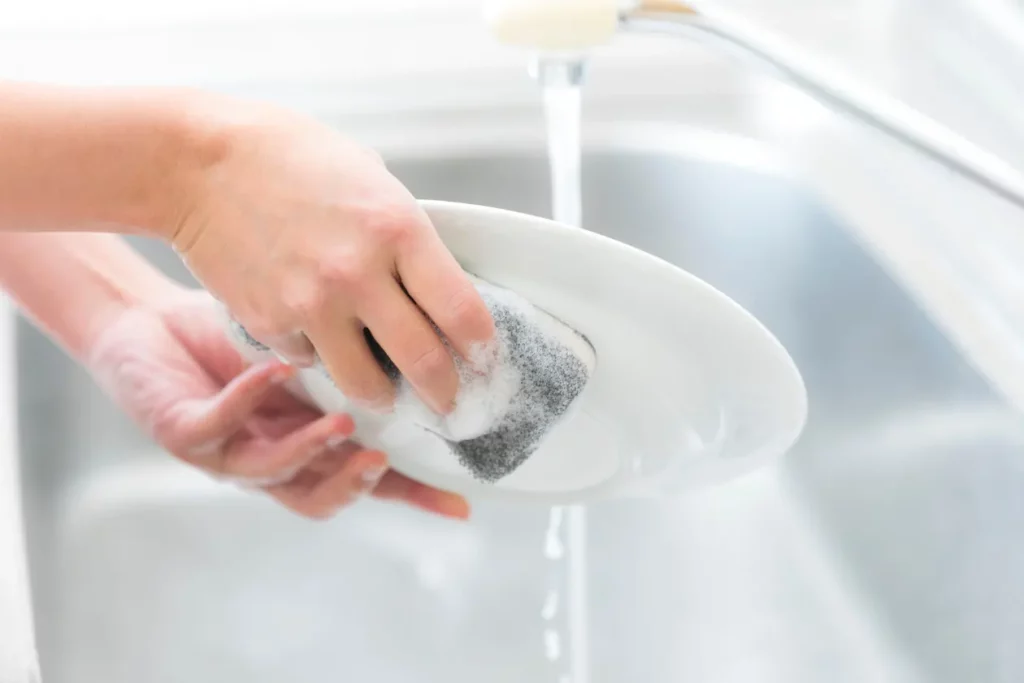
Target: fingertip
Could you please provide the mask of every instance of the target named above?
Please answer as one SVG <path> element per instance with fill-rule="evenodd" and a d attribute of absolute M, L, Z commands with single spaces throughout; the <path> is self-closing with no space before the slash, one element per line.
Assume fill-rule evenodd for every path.
<path fill-rule="evenodd" d="M 466 499 L 457 494 L 437 489 L 417 481 L 410 481 L 409 485 L 400 497 L 407 502 L 425 511 L 451 519 L 466 520 L 470 517 L 470 508 Z"/>
<path fill-rule="evenodd" d="M 332 416 L 333 426 L 331 430 L 346 437 L 350 437 L 355 433 L 356 425 L 352 416 L 346 413 L 343 413 Z"/>
<path fill-rule="evenodd" d="M 388 463 L 388 456 L 382 451 L 369 449 L 367 450 L 363 450 L 360 455 L 360 460 L 364 465 L 369 466 L 373 465 L 380 466 L 386 466 Z"/>
<path fill-rule="evenodd" d="M 362 493 L 369 493 L 376 487 L 388 471 L 388 463 L 386 454 L 379 451 L 364 451 L 359 455 L 360 461 L 358 464 L 358 487 Z"/>
<path fill-rule="evenodd" d="M 434 511 L 443 516 L 453 519 L 465 521 L 469 519 L 471 514 L 471 509 L 467 500 L 459 495 L 446 492 L 439 496 L 434 506 Z"/>
<path fill-rule="evenodd" d="M 448 350 L 439 340 L 435 340 L 436 346 L 413 363 L 410 372 L 405 373 L 407 378 L 414 382 L 417 394 L 428 404 L 435 413 L 442 415 L 448 415 L 454 408 L 460 380 L 454 360 Z"/>
<path fill-rule="evenodd" d="M 426 403 L 435 414 L 442 416 L 446 416 L 453 412 L 455 408 L 458 388 L 458 378 L 456 374 L 453 388 L 445 387 L 442 391 L 435 388 L 417 388 L 416 392 L 420 399 Z"/>
<path fill-rule="evenodd" d="M 276 365 L 272 366 L 270 381 L 274 384 L 282 384 L 290 380 L 295 376 L 297 371 L 295 367 L 282 361 L 273 361 Z"/>

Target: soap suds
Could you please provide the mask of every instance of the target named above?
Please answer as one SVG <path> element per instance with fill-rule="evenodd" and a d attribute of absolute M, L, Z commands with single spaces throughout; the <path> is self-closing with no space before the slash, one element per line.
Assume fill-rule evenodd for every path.
<path fill-rule="evenodd" d="M 520 295 L 474 278 L 474 282 L 495 322 L 496 337 L 490 344 L 474 347 L 468 360 L 452 352 L 460 382 L 453 412 L 439 416 L 426 406 L 370 333 L 365 331 L 366 339 L 375 359 L 397 388 L 393 419 L 414 424 L 442 438 L 463 466 L 479 480 L 493 483 L 512 473 L 536 451 L 544 437 L 565 415 L 588 381 L 595 361 L 592 347 L 584 336 L 533 306 Z M 236 324 L 236 335 L 254 348 L 267 349 Z M 326 370 L 318 363 L 319 370 L 327 376 Z"/>
<path fill-rule="evenodd" d="M 512 375 L 517 377 L 516 390 L 509 398 L 497 419 L 491 421 L 486 431 L 474 437 L 447 441 L 463 465 L 479 479 L 488 482 L 498 481 L 522 465 L 537 448 L 545 435 L 564 415 L 586 385 L 591 369 L 571 348 L 550 331 L 553 324 L 562 325 L 552 318 L 542 319 L 543 314 L 520 297 L 488 285 L 477 285 L 495 321 L 499 359 L 493 376 Z M 566 328 L 565 333 L 578 334 Z"/>

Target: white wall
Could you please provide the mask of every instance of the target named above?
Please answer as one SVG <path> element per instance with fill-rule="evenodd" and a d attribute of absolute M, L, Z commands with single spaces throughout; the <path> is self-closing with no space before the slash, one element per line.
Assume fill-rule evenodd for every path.
<path fill-rule="evenodd" d="M 29 30 L 67 28 L 78 30 L 102 30 L 118 27 L 154 26 L 181 23 L 193 24 L 216 21 L 305 16 L 327 17 L 381 15 L 396 13 L 430 14 L 475 11 L 479 0 L 23 0 L 5 0 L 0 6 L 0 30 Z"/>

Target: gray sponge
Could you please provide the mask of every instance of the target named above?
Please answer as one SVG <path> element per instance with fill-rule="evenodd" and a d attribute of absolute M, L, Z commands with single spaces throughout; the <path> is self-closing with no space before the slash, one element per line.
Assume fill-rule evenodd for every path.
<path fill-rule="evenodd" d="M 453 412 L 445 416 L 435 415 L 418 397 L 368 331 L 366 338 L 380 367 L 396 383 L 397 395 L 393 418 L 412 422 L 442 438 L 464 467 L 481 481 L 493 483 L 512 473 L 534 453 L 554 426 L 564 419 L 584 389 L 596 365 L 595 350 L 582 334 L 526 301 L 523 297 L 474 277 L 473 281 L 494 319 L 496 331 L 495 343 L 476 349 L 469 360 L 452 353 L 460 378 L 460 385 Z M 266 348 L 237 326 L 238 336 L 255 348 Z"/>

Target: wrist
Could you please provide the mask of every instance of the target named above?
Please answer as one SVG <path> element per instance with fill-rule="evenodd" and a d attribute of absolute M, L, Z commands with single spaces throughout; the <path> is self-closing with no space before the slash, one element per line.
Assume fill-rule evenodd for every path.
<path fill-rule="evenodd" d="M 225 177 L 217 174 L 239 153 L 252 146 L 252 140 L 267 129 L 280 125 L 283 114 L 270 105 L 242 100 L 207 92 L 194 91 L 169 95 L 176 101 L 170 129 L 176 141 L 177 158 L 174 164 L 173 191 L 167 198 L 171 201 L 164 207 L 158 236 L 170 243 L 181 256 L 187 256 L 210 225 L 204 215 L 209 209 L 209 203 L 217 191 L 217 182 L 224 182 Z"/>
<path fill-rule="evenodd" d="M 159 272 L 121 241 L 117 244 L 82 245 L 92 251 L 75 254 L 76 264 L 81 266 L 81 274 L 73 279 L 83 292 L 77 304 L 76 314 L 65 313 L 52 323 L 59 339 L 75 356 L 84 362 L 89 358 L 98 338 L 125 315 L 137 311 L 160 311 L 183 296 L 187 289 Z"/>
<path fill-rule="evenodd" d="M 86 356 L 94 338 L 123 313 L 134 308 L 158 308 L 173 297 L 180 296 L 182 288 L 154 268 L 121 239 L 112 235 L 84 233 L 52 233 L 44 234 L 0 232 L 0 286 L 18 303 L 20 308 L 78 359 Z"/>
<path fill-rule="evenodd" d="M 143 214 L 144 232 L 174 246 L 179 245 L 196 223 L 195 216 L 200 210 L 212 170 L 226 157 L 229 146 L 229 127 L 218 112 L 225 107 L 220 98 L 206 93 L 189 91 L 164 91 L 155 95 L 149 106 L 150 125 L 155 138 L 162 141 L 159 147 L 159 160 L 145 195 Z"/>

